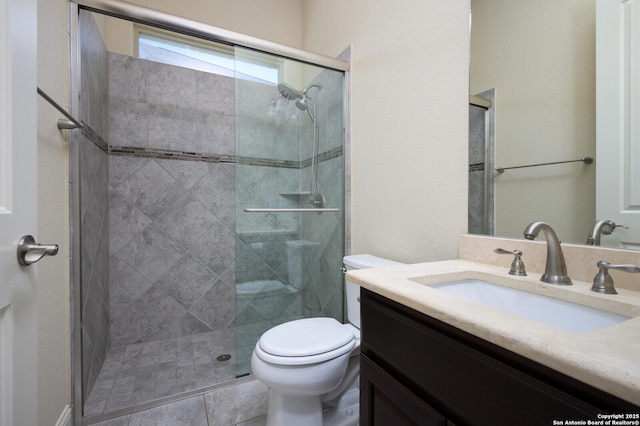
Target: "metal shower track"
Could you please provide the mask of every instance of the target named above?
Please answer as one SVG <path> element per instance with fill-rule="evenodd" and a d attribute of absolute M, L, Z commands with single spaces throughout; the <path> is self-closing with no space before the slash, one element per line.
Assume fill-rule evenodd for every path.
<path fill-rule="evenodd" d="M 134 22 L 152 26 L 208 40 L 249 49 L 328 68 L 340 71 L 349 71 L 349 63 L 339 59 L 307 51 L 301 49 L 243 34 L 151 9 L 118 0 L 69 0 L 81 8 L 87 10 Z"/>

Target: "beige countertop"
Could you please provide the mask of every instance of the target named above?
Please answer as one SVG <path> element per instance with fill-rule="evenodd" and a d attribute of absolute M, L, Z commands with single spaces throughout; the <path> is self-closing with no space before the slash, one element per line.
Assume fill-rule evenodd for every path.
<path fill-rule="evenodd" d="M 560 372 L 640 406 L 640 292 L 618 288 L 618 295 L 604 295 L 590 291 L 591 283 L 574 279 L 572 286 L 559 286 L 539 282 L 540 274 L 534 272 L 525 277 L 508 276 L 508 268 L 462 260 L 451 260 L 371 269 L 356 270 L 347 272 L 347 279 L 379 294 Z M 573 302 L 628 316 L 633 318 L 609 327 L 588 333 L 571 332 L 513 314 L 434 289 L 429 285 L 467 278 L 473 278 Z"/>

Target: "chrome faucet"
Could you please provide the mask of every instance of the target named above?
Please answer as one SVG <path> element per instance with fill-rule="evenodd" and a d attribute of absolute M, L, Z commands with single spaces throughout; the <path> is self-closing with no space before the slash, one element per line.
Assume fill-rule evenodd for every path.
<path fill-rule="evenodd" d="M 614 230 L 618 227 L 628 229 L 626 226 L 618 225 L 612 221 L 603 219 L 596 222 L 593 227 L 589 233 L 586 245 L 592 245 L 601 246 L 601 235 L 608 235 L 612 234 Z"/>
<path fill-rule="evenodd" d="M 561 247 L 561 243 L 558 238 L 554 230 L 549 225 L 544 222 L 533 222 L 527 226 L 524 232 L 524 238 L 531 240 L 536 238 L 541 230 L 544 232 L 547 246 L 547 254 L 545 271 L 540 280 L 547 283 L 561 285 L 572 285 L 571 280 L 567 273 L 566 265 Z"/>

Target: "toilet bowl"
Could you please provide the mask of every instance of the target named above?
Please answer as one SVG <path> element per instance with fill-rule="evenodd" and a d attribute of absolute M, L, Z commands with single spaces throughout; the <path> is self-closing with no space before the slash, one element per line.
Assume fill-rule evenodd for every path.
<path fill-rule="evenodd" d="M 343 324 L 332 318 L 306 318 L 281 324 L 265 332 L 258 341 L 252 355 L 251 364 L 253 375 L 270 388 L 267 418 L 267 426 L 286 426 L 293 425 L 316 426 L 354 426 L 358 424 L 359 398 L 358 380 L 359 376 L 360 331 L 359 286 L 346 281 L 347 314 L 349 323 Z M 343 258 L 346 270 L 396 265 L 400 263 L 368 255 L 356 255 Z"/>

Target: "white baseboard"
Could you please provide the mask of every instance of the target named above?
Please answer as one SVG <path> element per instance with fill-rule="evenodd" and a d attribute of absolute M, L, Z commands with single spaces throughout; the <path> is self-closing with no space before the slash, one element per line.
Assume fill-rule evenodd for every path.
<path fill-rule="evenodd" d="M 57 422 L 55 426 L 72 426 L 72 413 L 70 405 L 66 405 Z"/>

